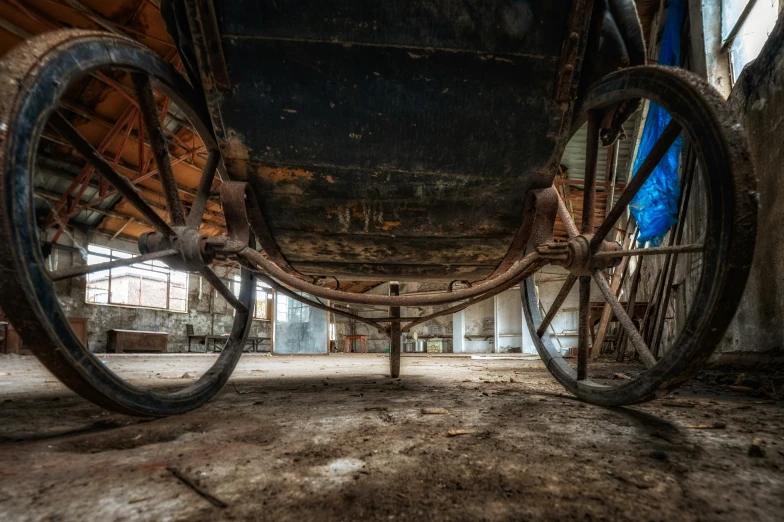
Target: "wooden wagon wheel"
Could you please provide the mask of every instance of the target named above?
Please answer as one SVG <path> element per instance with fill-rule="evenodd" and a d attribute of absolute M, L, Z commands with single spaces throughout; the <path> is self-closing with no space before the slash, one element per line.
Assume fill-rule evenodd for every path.
<path fill-rule="evenodd" d="M 248 271 L 242 270 L 239 297 L 235 297 L 208 266 L 208 260 L 201 257 L 199 243 L 204 239 L 198 231 L 210 194 L 211 187 L 220 158 L 216 142 L 207 126 L 204 104 L 184 79 L 169 65 L 151 51 L 129 39 L 109 34 L 67 29 L 43 35 L 23 43 L 0 62 L 0 172 L 0 264 L 3 272 L 0 282 L 0 303 L 28 346 L 51 372 L 78 394 L 104 407 L 128 414 L 158 416 L 182 413 L 201 405 L 221 389 L 231 374 L 242 352 L 251 323 L 251 308 L 255 300 L 255 282 Z M 198 271 L 235 309 L 234 323 L 227 344 L 213 366 L 197 381 L 173 392 L 139 388 L 109 369 L 76 337 L 54 292 L 54 281 L 158 258 L 179 270 Z M 121 195 L 169 242 L 170 247 L 126 260 L 50 272 L 42 255 L 33 204 L 33 179 L 39 142 L 45 129 L 72 147 Z M 92 74 L 117 79 L 117 83 L 142 116 L 166 200 L 166 212 L 156 212 L 138 193 L 135 185 L 114 169 L 70 123 L 60 105 L 61 98 L 74 83 Z M 167 97 L 201 138 L 208 154 L 198 189 L 187 217 L 174 178 L 154 93 Z"/>
<path fill-rule="evenodd" d="M 570 242 L 537 246 L 546 256 L 563 249 L 560 260 L 553 256 L 552 263 L 566 268 L 564 284 L 551 303 L 540 303 L 536 280 L 545 285 L 543 272 L 527 279 L 521 289 L 524 311 L 534 343 L 547 368 L 565 388 L 583 400 L 600 405 L 615 406 L 640 402 L 663 396 L 697 372 L 719 343 L 738 305 L 751 264 L 756 232 L 756 182 L 745 136 L 720 95 L 703 80 L 685 70 L 644 65 L 612 73 L 593 86 L 581 103 L 581 119 L 588 124 L 584 210 L 579 231 L 564 206 L 558 211 L 570 231 Z M 605 109 L 636 98 L 651 100 L 665 109 L 672 119 L 600 226 L 595 227 L 593 209 L 596 190 L 596 157 Z M 605 241 L 667 150 L 682 134 L 686 152 L 681 154 L 681 177 L 689 175 L 691 162 L 697 165 L 692 183 L 684 183 L 679 220 L 702 234 L 688 243 L 676 229 L 660 247 L 619 247 Z M 667 310 L 659 310 L 659 319 L 639 332 L 611 287 L 605 269 L 628 255 L 638 264 L 666 256 L 677 256 L 693 270 L 692 277 L 685 277 L 684 291 L 673 301 L 679 310 L 678 331 L 666 331 L 666 343 L 661 332 Z M 592 285 L 611 306 L 631 347 L 642 362 L 628 371 L 630 379 L 613 380 L 611 376 L 592 374 L 589 364 L 590 333 L 588 317 Z M 552 322 L 562 308 L 579 306 L 577 359 L 566 358 L 553 341 Z M 671 279 L 658 284 L 669 292 Z M 578 296 L 569 294 L 576 285 Z"/>

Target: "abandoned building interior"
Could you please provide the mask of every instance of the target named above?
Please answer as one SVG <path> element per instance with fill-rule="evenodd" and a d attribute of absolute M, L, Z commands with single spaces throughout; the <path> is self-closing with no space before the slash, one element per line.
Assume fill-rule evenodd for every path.
<path fill-rule="evenodd" d="M 784 249 L 776 246 L 784 219 L 784 25 L 782 0 L 409 0 L 394 2 L 270 0 L 0 0 L 0 520 L 780 520 L 784 519 Z"/>

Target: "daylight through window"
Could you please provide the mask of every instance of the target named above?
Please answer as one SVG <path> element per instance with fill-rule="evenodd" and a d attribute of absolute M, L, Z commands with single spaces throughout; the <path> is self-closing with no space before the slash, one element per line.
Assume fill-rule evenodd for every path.
<path fill-rule="evenodd" d="M 109 304 L 166 309 L 179 312 L 187 312 L 188 274 L 171 269 L 161 261 L 150 261 L 88 274 L 85 302 L 93 304 Z M 92 265 L 118 259 L 134 257 L 134 254 L 95 245 L 88 245 L 87 265 Z"/>
<path fill-rule="evenodd" d="M 733 84 L 737 79 L 745 65 L 757 57 L 776 23 L 779 9 L 779 0 L 722 0 L 722 35 L 723 49 L 728 50 L 730 68 Z"/>
<path fill-rule="evenodd" d="M 308 323 L 310 319 L 310 306 L 278 293 L 276 301 L 276 321 L 279 323 Z"/>
<path fill-rule="evenodd" d="M 256 299 L 253 318 L 255 319 L 264 320 L 269 319 L 268 314 L 268 309 L 271 305 L 272 293 L 272 289 L 264 283 L 257 281 L 256 294 Z M 240 289 L 240 274 L 233 274 L 231 289 L 235 296 L 239 297 Z"/>

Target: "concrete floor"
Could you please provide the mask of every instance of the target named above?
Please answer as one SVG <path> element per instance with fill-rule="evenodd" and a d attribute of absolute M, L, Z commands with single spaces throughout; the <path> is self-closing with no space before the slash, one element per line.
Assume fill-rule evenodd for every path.
<path fill-rule="evenodd" d="M 377 354 L 288 357 L 244 356 L 229 385 L 206 407 L 184 416 L 148 421 L 108 413 L 71 394 L 29 357 L 0 356 L 0 520 L 433 520 L 781 520 L 784 512 L 784 411 L 781 403 L 731 390 L 706 373 L 672 397 L 637 407 L 609 409 L 583 404 L 564 394 L 538 360 L 479 360 L 455 357 L 404 357 L 400 381 L 386 378 L 387 359 Z M 194 378 L 212 362 L 212 355 L 106 356 L 107 363 L 140 383 L 171 385 L 174 379 Z M 169 471 L 175 470 L 226 505 L 216 507 Z M 599 364 L 592 371 L 610 374 L 619 368 Z M 423 408 L 445 408 L 446 414 L 424 414 Z M 464 430 L 468 433 L 451 437 L 448 430 Z"/>

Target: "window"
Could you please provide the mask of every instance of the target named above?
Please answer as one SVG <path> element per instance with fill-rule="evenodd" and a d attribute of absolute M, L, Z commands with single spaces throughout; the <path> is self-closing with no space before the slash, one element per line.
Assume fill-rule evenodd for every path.
<path fill-rule="evenodd" d="M 254 308 L 253 319 L 265 320 L 269 319 L 268 312 L 268 308 L 271 304 L 273 290 L 267 285 L 258 281 L 257 280 L 256 293 L 256 300 Z M 232 280 L 231 289 L 234 295 L 239 297 L 240 289 L 240 274 L 234 274 Z"/>
<path fill-rule="evenodd" d="M 278 292 L 276 302 L 276 321 L 279 323 L 308 323 L 310 319 L 310 306 L 290 298 Z"/>
<path fill-rule="evenodd" d="M 734 84 L 745 65 L 755 59 L 758 55 L 776 23 L 779 9 L 779 0 L 722 0 L 722 49 L 728 50 L 731 79 Z"/>
<path fill-rule="evenodd" d="M 108 304 L 165 309 L 180 312 L 187 312 L 188 300 L 188 274 L 170 269 L 167 265 L 160 261 L 150 261 L 104 271 L 87 274 L 87 285 L 85 301 L 92 304 Z M 87 265 L 91 265 L 134 256 L 134 254 L 95 245 L 88 245 Z"/>
<path fill-rule="evenodd" d="M 267 319 L 268 317 L 267 311 L 268 299 L 271 299 L 271 292 L 268 294 L 268 287 L 258 282 L 256 290 L 256 300 L 254 310 L 254 319 Z"/>
<path fill-rule="evenodd" d="M 288 322 L 288 298 L 280 292 L 277 296 L 276 305 L 276 322 Z"/>

